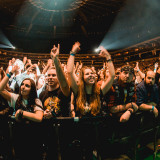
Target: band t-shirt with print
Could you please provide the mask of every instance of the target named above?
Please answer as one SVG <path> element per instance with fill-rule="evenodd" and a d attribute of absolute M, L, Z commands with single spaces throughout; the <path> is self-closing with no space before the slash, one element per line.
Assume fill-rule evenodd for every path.
<path fill-rule="evenodd" d="M 39 97 L 41 100 L 43 105 L 43 109 L 45 110 L 48 109 L 52 112 L 53 116 L 58 117 L 56 116 L 60 117 L 58 116 L 65 116 L 63 117 L 69 116 L 69 110 L 70 96 L 68 97 L 65 96 L 62 92 L 60 88 L 57 89 L 53 91 L 50 91 L 46 90 L 41 93 Z"/>

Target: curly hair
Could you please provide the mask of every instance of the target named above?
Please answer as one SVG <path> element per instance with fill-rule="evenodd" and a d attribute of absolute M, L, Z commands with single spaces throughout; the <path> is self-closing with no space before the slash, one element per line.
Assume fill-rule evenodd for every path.
<path fill-rule="evenodd" d="M 92 68 L 84 66 L 81 70 L 79 78 L 79 86 L 78 93 L 76 101 L 77 109 L 76 109 L 80 114 L 81 116 L 85 114 L 85 109 L 84 111 L 86 100 L 87 102 L 86 96 L 86 92 L 85 87 L 86 85 L 84 81 L 84 73 L 85 69 L 91 69 L 93 72 Z M 94 117 L 95 116 L 100 112 L 100 90 L 97 85 L 97 83 L 96 81 L 94 85 L 93 83 L 92 92 L 92 94 L 91 94 L 89 102 L 90 102 L 91 113 Z"/>

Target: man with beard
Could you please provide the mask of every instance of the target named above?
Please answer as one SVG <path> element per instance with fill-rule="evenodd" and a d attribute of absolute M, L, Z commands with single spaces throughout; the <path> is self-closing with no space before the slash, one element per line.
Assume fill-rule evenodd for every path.
<path fill-rule="evenodd" d="M 159 103 L 159 96 L 158 87 L 155 83 L 155 73 L 153 71 L 149 70 L 148 72 L 147 70 L 144 80 L 138 85 L 137 86 L 136 92 L 137 96 L 137 105 L 139 105 L 139 109 L 141 110 L 154 112 L 153 113 L 156 118 L 158 115 L 158 111 L 157 106 Z"/>

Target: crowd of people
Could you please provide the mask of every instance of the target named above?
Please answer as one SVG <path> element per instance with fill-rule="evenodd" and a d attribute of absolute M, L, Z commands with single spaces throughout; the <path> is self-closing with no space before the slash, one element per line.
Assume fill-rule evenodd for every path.
<path fill-rule="evenodd" d="M 154 70 L 151 68 L 145 71 L 140 69 L 138 61 L 133 68 L 129 63 L 115 69 L 110 53 L 101 45 L 99 56 L 104 57 L 106 61 L 103 66 L 103 68 L 97 71 L 93 66 L 85 66 L 81 63 L 75 63 L 75 59 L 80 49 L 80 42 L 75 42 L 71 49 L 67 64 L 62 64 L 59 59 L 60 45 L 56 46 L 54 45 L 50 52 L 51 57 L 48 61 L 46 66 L 42 69 L 39 68 L 38 64 L 32 64 L 32 61 L 26 57 L 22 60 L 13 58 L 9 61 L 9 65 L 6 70 L 0 69 L 0 113 L 2 124 L 1 131 L 7 135 L 6 131 L 7 125 L 6 121 L 9 116 L 15 117 L 15 122 L 13 140 L 16 159 L 41 159 L 42 143 L 46 142 L 47 148 L 46 150 L 47 154 L 46 159 L 52 159 L 58 157 L 58 149 L 56 145 L 54 145 L 56 133 L 53 129 L 52 119 L 58 117 L 80 117 L 78 118 L 104 116 L 108 115 L 115 118 L 120 123 L 127 123 L 133 115 L 134 116 L 137 111 L 148 112 L 157 118 L 159 113 L 160 71 L 157 63 L 153 66 Z M 84 155 L 78 156 L 76 151 L 71 153 L 67 150 L 66 152 L 67 145 L 63 144 L 62 151 L 62 159 L 68 158 L 79 159 L 85 156 L 85 160 L 90 160 L 94 149 L 91 142 L 88 146 L 88 144 L 84 143 L 85 148 Z M 90 127 L 83 125 L 80 128 L 82 132 L 87 132 L 89 130 L 87 139 L 94 139 L 92 127 Z M 63 133 L 66 141 L 67 136 L 74 140 L 74 136 L 81 133 L 76 132 L 77 126 L 73 126 L 76 128 L 73 135 L 68 135 L 71 133 Z M 8 151 L 3 146 L 4 150 L 1 154 L 5 156 Z M 62 125 L 63 130 L 65 128 L 71 129 L 69 126 Z M 47 124 L 42 122 L 46 120 Z M 86 137 L 82 140 L 86 141 Z"/>

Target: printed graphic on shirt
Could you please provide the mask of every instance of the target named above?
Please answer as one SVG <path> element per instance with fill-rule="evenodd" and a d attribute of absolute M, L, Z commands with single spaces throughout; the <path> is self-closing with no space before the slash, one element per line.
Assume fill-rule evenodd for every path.
<path fill-rule="evenodd" d="M 87 113 L 90 112 L 91 108 L 88 103 L 87 101 L 85 104 L 84 110 L 86 114 Z"/>
<path fill-rule="evenodd" d="M 44 109 L 47 109 L 51 111 L 51 112 L 54 111 L 57 115 L 60 111 L 60 104 L 59 106 L 60 99 L 58 97 L 52 96 L 54 97 L 50 97 L 45 100 L 44 105 Z"/>

